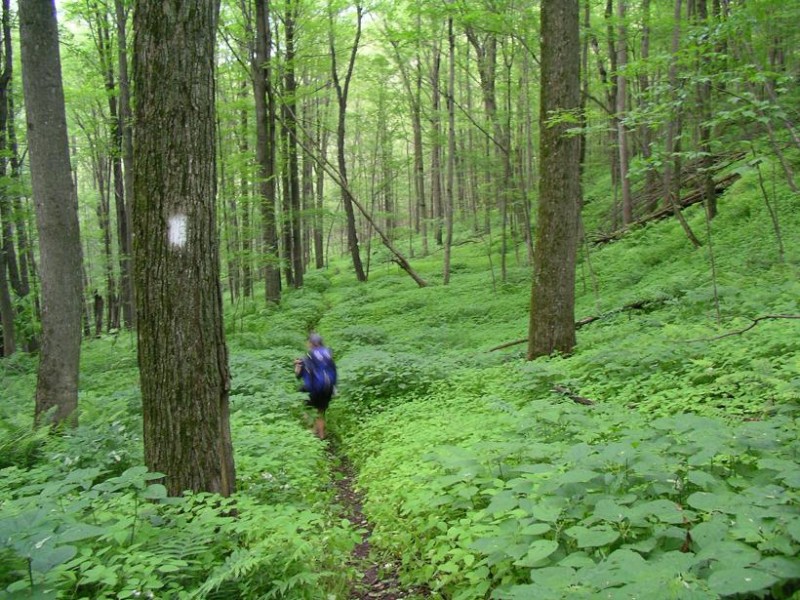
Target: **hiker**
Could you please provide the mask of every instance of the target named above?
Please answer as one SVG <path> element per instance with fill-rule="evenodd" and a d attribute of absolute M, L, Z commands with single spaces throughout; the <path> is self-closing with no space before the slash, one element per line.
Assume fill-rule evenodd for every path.
<path fill-rule="evenodd" d="M 313 428 L 315 435 L 320 439 L 325 439 L 325 424 L 324 417 L 335 388 L 337 376 L 336 366 L 330 349 L 324 346 L 321 336 L 316 333 L 311 333 L 308 338 L 308 355 L 294 360 L 295 375 L 298 379 L 302 378 L 303 382 L 300 390 L 308 393 L 310 398 L 306 401 L 307 405 L 317 410 L 317 414 Z"/>

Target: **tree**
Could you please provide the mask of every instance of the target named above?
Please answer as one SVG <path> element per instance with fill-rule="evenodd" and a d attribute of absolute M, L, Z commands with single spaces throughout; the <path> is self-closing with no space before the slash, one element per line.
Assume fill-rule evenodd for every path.
<path fill-rule="evenodd" d="M 338 170 L 341 183 L 342 198 L 346 213 L 348 246 L 350 251 L 354 269 L 358 281 L 366 281 L 366 276 L 361 259 L 356 224 L 353 198 L 348 183 L 345 149 L 346 118 L 349 89 L 362 30 L 363 7 L 357 3 L 356 10 L 356 33 L 350 51 L 345 74 L 343 80 L 339 76 L 336 56 L 334 8 L 329 6 L 330 31 L 329 38 L 329 44 L 331 59 L 331 74 L 336 94 L 338 105 L 337 134 L 337 148 Z"/>
<path fill-rule="evenodd" d="M 53 1 L 21 0 L 19 6 L 21 53 L 32 186 L 40 246 L 40 274 L 42 294 L 42 346 L 36 388 L 35 416 L 38 423 L 53 411 L 50 417 L 55 422 L 78 422 L 76 417 L 81 330 L 82 286 L 81 252 L 76 199 L 71 174 L 55 5 Z"/>
<path fill-rule="evenodd" d="M 257 137 L 256 154 L 259 171 L 259 191 L 266 259 L 264 268 L 265 282 L 265 297 L 267 301 L 279 302 L 281 298 L 281 283 L 278 262 L 278 236 L 276 222 L 276 196 L 275 173 L 276 123 L 275 100 L 272 82 L 270 12 L 270 0 L 256 0 L 256 11 L 255 46 L 252 55 L 251 67 L 254 95 Z"/>
<path fill-rule="evenodd" d="M 138 352 L 143 405 L 145 462 L 151 470 L 164 473 L 169 494 L 176 495 L 188 489 L 230 495 L 235 489 L 235 476 L 229 420 L 229 369 L 222 319 L 218 237 L 215 220 L 216 175 L 215 166 L 214 43 L 219 8 L 218 1 L 140 0 L 134 10 L 134 83 L 138 99 L 135 104 L 134 207 L 134 255 L 138 334 Z"/>
<path fill-rule="evenodd" d="M 579 122 L 576 113 L 580 106 L 579 0 L 543 0 L 541 6 L 541 56 L 540 171 L 539 198 L 529 332 L 528 353 L 529 360 L 555 352 L 570 353 L 576 343 L 574 317 L 575 272 L 579 216 L 581 200 L 580 167 L 580 137 L 569 133 L 571 123 Z"/>

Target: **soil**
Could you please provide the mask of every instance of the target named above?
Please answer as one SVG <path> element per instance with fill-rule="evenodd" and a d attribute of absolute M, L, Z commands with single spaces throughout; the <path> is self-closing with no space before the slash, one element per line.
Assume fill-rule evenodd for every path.
<path fill-rule="evenodd" d="M 348 600 L 419 600 L 430 597 L 429 590 L 418 586 L 410 587 L 402 585 L 399 578 L 398 565 L 393 562 L 378 562 L 371 550 L 370 540 L 373 528 L 362 511 L 363 498 L 361 493 L 354 489 L 355 473 L 354 467 L 347 457 L 339 453 L 334 440 L 329 440 L 328 449 L 333 458 L 334 480 L 338 504 L 341 508 L 341 516 L 349 520 L 356 530 L 363 531 L 361 541 L 354 549 L 351 556 L 350 566 L 354 567 L 358 577 L 352 584 Z"/>

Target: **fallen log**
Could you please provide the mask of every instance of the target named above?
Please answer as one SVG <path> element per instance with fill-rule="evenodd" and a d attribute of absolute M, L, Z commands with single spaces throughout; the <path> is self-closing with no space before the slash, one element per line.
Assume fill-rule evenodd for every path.
<path fill-rule="evenodd" d="M 614 241 L 621 238 L 632 229 L 650 222 L 666 218 L 674 214 L 674 208 L 670 205 L 660 207 L 660 208 L 634 221 L 626 227 L 610 233 L 592 236 L 590 240 L 593 245 L 600 245 Z M 678 206 L 681 210 L 698 203 L 702 202 L 704 198 L 704 194 L 702 190 L 695 190 L 680 199 Z M 731 173 L 715 182 L 715 191 L 717 195 L 721 194 L 737 180 L 742 176 L 738 173 Z"/>

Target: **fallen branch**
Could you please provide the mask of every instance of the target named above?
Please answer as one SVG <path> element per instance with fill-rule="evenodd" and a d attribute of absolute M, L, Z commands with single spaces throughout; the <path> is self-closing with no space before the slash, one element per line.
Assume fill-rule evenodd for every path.
<path fill-rule="evenodd" d="M 600 245 L 620 239 L 622 236 L 635 227 L 640 226 L 652 221 L 666 218 L 674 214 L 674 207 L 670 204 L 658 209 L 634 221 L 627 226 L 611 233 L 595 237 L 590 241 L 595 245 Z M 703 190 L 696 190 L 681 198 L 676 207 L 681 210 L 688 207 L 701 202 L 705 199 Z M 720 194 L 741 177 L 739 173 L 731 173 L 715 183 L 715 191 L 718 196 Z"/>
<path fill-rule="evenodd" d="M 602 314 L 585 317 L 575 322 L 575 329 L 577 330 L 584 326 L 593 322 L 621 312 L 632 310 L 639 310 L 655 304 L 663 303 L 667 299 L 659 299 L 655 300 L 639 300 L 625 305 L 621 308 L 612 310 Z M 512 341 L 507 342 L 489 349 L 490 352 L 529 342 L 527 337 Z"/>
<path fill-rule="evenodd" d="M 596 404 L 593 400 L 583 397 L 574 393 L 560 385 L 554 386 L 552 391 L 556 392 L 569 398 L 575 402 L 583 405 L 590 406 Z"/>
<path fill-rule="evenodd" d="M 751 324 L 742 329 L 729 332 L 715 337 L 690 340 L 686 343 L 691 343 L 715 341 L 736 335 L 740 335 L 752 329 L 761 322 L 766 320 L 785 319 L 800 319 L 800 315 L 765 315 L 751 320 Z"/>

